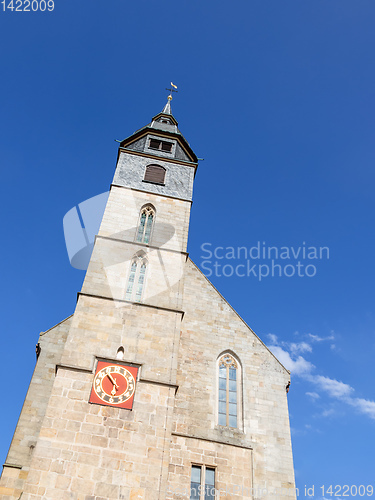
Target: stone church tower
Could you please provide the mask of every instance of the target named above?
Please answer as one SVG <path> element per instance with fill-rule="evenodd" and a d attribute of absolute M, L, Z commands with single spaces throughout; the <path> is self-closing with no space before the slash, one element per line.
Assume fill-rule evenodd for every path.
<path fill-rule="evenodd" d="M 30 500 L 87 500 L 244 499 L 296 497 L 286 390 L 289 373 L 193 263 L 186 252 L 194 177 L 197 166 L 197 157 L 179 130 L 168 99 L 167 105 L 150 123 L 120 143 L 117 166 L 103 218 L 74 314 L 40 336 L 40 353 L 0 481 L 0 498 Z"/>

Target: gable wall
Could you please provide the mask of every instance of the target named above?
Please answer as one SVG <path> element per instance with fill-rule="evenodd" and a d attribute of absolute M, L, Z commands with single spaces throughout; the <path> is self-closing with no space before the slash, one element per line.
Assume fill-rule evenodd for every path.
<path fill-rule="evenodd" d="M 178 434 L 210 440 L 214 442 L 224 442 L 253 449 L 253 484 L 255 488 L 262 487 L 266 484 L 268 488 L 294 487 L 294 477 L 286 391 L 285 387 L 289 380 L 289 374 L 279 363 L 256 336 L 237 315 L 191 261 L 189 260 L 185 277 L 183 308 L 186 312 L 182 324 L 177 381 L 179 388 L 176 398 L 173 431 Z M 219 355 L 228 348 L 238 357 L 242 366 L 243 404 L 243 429 L 231 429 L 217 426 L 217 371 L 216 362 Z M 236 461 L 233 460 L 229 466 L 236 470 Z M 252 473 L 250 467 L 248 473 L 250 482 Z"/>

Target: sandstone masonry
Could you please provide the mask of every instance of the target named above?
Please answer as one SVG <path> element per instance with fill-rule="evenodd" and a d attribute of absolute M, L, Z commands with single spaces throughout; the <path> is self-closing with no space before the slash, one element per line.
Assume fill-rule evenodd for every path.
<path fill-rule="evenodd" d="M 217 499 L 274 497 L 274 493 L 284 488 L 292 500 L 296 496 L 286 390 L 289 373 L 187 256 L 187 242 L 194 175 L 198 159 L 178 129 L 168 102 L 163 111 L 154 117 L 151 123 L 120 143 L 117 167 L 108 201 L 81 292 L 73 315 L 40 336 L 41 351 L 0 481 L 0 497 L 4 500 L 78 500 L 139 499 L 154 500 L 199 498 L 191 495 L 192 467 L 214 472 Z M 124 349 L 123 363 L 139 367 L 133 410 L 89 403 L 97 360 L 118 361 L 119 347 Z M 219 425 L 220 360 L 227 355 L 236 365 L 236 425 Z M 152 229 L 148 242 L 138 237 L 144 206 L 153 211 Z M 164 183 L 144 182 L 145 169 L 150 163 L 165 169 Z M 145 264 L 145 282 L 138 281 L 138 274 L 132 276 L 132 266 L 139 261 Z M 140 290 L 141 299 L 129 298 L 129 284 L 133 280 Z"/>

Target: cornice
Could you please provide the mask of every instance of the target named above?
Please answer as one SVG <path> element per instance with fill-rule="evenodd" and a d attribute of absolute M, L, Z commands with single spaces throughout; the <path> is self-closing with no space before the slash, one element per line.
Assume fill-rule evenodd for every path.
<path fill-rule="evenodd" d="M 141 307 L 145 307 L 163 311 L 170 312 L 181 315 L 181 319 L 184 317 L 185 311 L 177 309 L 159 306 L 144 303 L 140 302 L 135 302 L 123 299 L 114 298 L 96 294 L 92 294 L 84 292 L 77 292 L 77 301 L 81 295 L 82 296 L 100 299 L 116 302 L 126 303 L 131 304 L 135 306 Z"/>
<path fill-rule="evenodd" d="M 117 161 L 118 162 L 121 152 L 126 152 L 124 153 L 132 154 L 155 160 L 164 161 L 194 168 L 196 172 L 198 166 L 198 162 L 190 162 L 175 158 L 170 158 L 166 157 L 138 151 L 134 150 L 121 146 L 120 146 L 118 150 Z"/>

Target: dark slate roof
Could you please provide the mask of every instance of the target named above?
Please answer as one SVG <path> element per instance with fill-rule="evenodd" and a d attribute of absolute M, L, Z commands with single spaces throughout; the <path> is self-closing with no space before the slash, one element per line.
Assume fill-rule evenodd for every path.
<path fill-rule="evenodd" d="M 158 132 L 162 132 L 163 136 L 167 135 L 176 138 L 187 152 L 193 163 L 197 163 L 198 161 L 197 157 L 187 141 L 179 130 L 177 121 L 172 114 L 170 101 L 169 99 L 162 112 L 159 113 L 152 118 L 152 122 L 136 131 L 130 136 L 121 141 L 120 147 L 125 147 L 130 143 L 134 141 L 148 132 L 157 135 Z M 162 118 L 168 119 L 171 123 L 163 123 Z"/>

